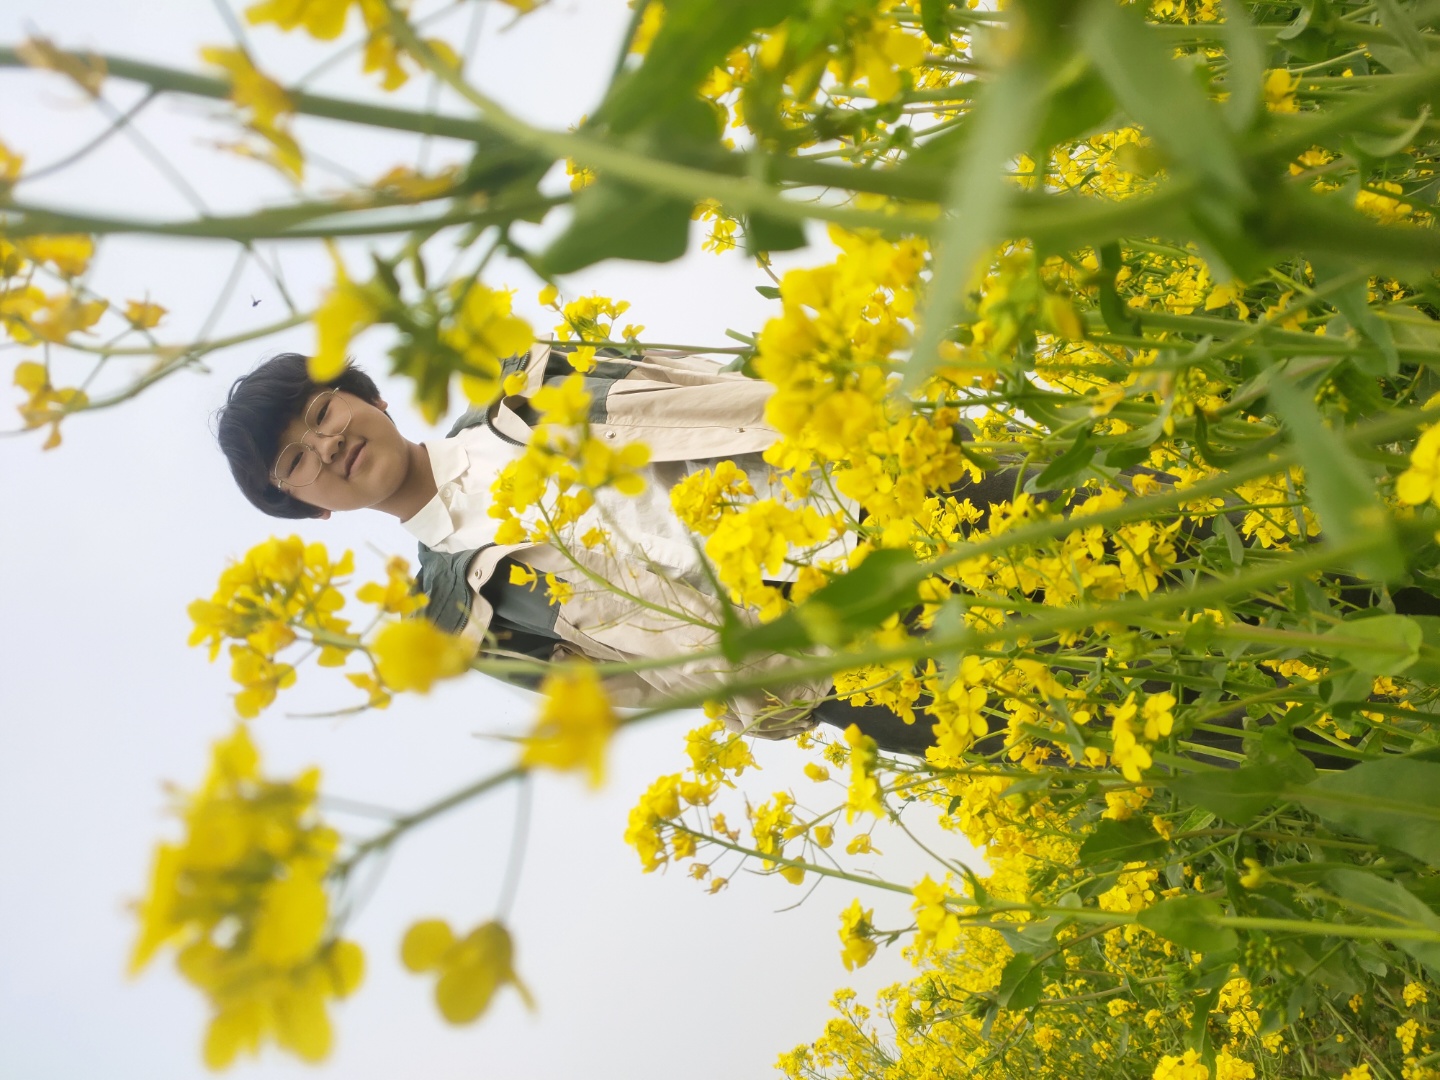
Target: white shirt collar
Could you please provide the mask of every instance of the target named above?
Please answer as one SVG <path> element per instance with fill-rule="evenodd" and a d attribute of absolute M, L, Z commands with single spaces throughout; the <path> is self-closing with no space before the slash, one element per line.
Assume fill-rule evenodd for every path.
<path fill-rule="evenodd" d="M 461 475 L 469 465 L 468 458 L 462 446 L 455 439 L 443 439 L 424 443 L 437 489 L 436 494 L 413 516 L 401 524 L 425 546 L 435 548 L 455 532 L 456 526 L 448 508 L 442 498 L 440 489 Z"/>

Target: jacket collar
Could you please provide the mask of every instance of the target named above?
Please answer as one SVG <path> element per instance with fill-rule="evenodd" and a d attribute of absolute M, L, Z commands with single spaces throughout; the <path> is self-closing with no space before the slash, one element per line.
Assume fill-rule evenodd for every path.
<path fill-rule="evenodd" d="M 441 489 L 461 475 L 468 467 L 468 459 L 462 446 L 455 440 L 447 438 L 424 443 L 437 489 L 435 495 L 413 516 L 401 524 L 421 543 L 432 548 L 441 543 L 455 531 L 456 526 L 442 496 Z"/>

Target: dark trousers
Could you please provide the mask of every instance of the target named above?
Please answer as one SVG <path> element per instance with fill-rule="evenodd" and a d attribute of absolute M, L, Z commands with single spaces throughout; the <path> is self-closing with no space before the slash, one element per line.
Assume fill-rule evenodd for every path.
<path fill-rule="evenodd" d="M 923 757 L 927 748 L 935 743 L 932 718 L 922 710 L 930 699 L 926 695 L 916 702 L 914 723 L 908 724 L 886 707 L 877 705 L 855 706 L 839 700 L 828 700 L 816 708 L 813 715 L 821 722 L 842 731 L 852 723 L 875 741 L 881 751 Z M 962 484 L 946 494 L 958 499 L 969 498 L 976 507 L 985 510 L 997 502 L 1011 500 L 1016 490 L 1019 470 L 1011 468 L 989 473 L 978 482 Z M 1191 742 L 1223 750 L 1244 753 L 1245 741 L 1238 733 L 1245 720 L 1243 708 L 1209 722 L 1214 726 L 1238 729 L 1235 735 L 1198 731 L 1187 736 Z M 1440 615 L 1440 599 L 1412 586 L 1395 591 L 1391 596 L 1398 615 Z M 1353 760 L 1325 753 L 1323 742 L 1305 732 L 1298 732 L 1296 741 L 1313 745 L 1314 750 L 1302 745 L 1301 751 L 1319 768 L 1336 769 L 1354 764 Z M 1000 749 L 1002 727 L 996 718 L 990 718 L 990 734 L 979 741 L 975 748 L 978 753 L 990 753 Z M 1370 585 L 1342 577 L 1349 604 L 1369 603 Z M 1213 528 L 1208 521 L 1188 527 L 1187 538 L 1198 541 L 1208 538 Z M 1142 688 L 1149 694 L 1173 689 L 1168 683 L 1152 682 Z M 1163 478 L 1164 474 L 1142 467 L 1127 471 L 1127 475 L 1143 472 Z M 1059 492 L 1043 492 L 1036 497 L 1051 502 Z M 1209 760 L 1226 765 L 1234 762 L 1218 758 Z"/>

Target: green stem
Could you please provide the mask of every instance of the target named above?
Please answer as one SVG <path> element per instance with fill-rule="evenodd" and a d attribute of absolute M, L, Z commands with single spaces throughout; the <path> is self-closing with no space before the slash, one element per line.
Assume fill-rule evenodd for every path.
<path fill-rule="evenodd" d="M 515 766 L 484 778 L 418 810 L 398 818 L 391 827 L 360 843 L 344 861 L 337 865 L 336 872 L 341 875 L 348 873 L 364 856 L 387 848 L 406 832 L 507 783 L 526 775 L 527 769 Z"/>
<path fill-rule="evenodd" d="M 717 845 L 740 854 L 783 866 L 797 868 L 824 876 L 911 896 L 913 891 L 908 887 L 831 868 L 775 853 L 766 854 L 720 837 L 693 830 L 679 822 L 668 822 L 673 829 L 689 834 L 698 840 Z"/>

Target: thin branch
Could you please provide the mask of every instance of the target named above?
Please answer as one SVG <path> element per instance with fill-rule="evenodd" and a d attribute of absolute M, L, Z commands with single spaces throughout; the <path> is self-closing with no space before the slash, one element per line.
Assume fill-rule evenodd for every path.
<path fill-rule="evenodd" d="M 119 116 L 99 134 L 68 155 L 48 164 L 24 173 L 18 178 L 17 183 L 27 183 L 53 175 L 82 160 L 123 129 L 148 106 L 160 97 L 162 92 L 155 88 L 150 88 L 140 100 Z"/>

